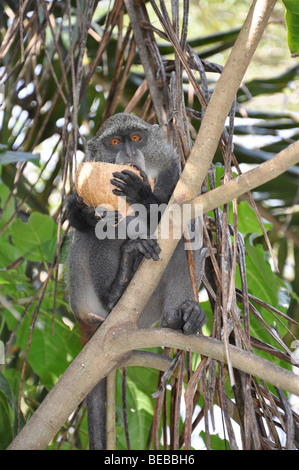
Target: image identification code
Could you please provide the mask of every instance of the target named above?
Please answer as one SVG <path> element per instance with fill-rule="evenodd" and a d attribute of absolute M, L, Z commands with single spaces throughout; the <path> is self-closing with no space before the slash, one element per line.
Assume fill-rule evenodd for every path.
<path fill-rule="evenodd" d="M 195 461 L 194 455 L 190 454 L 153 454 L 149 454 L 144 457 L 136 456 L 117 456 L 113 454 L 105 457 L 103 463 L 106 465 L 126 465 L 130 466 L 134 469 L 138 464 L 159 465 L 185 465 L 192 465 Z"/>

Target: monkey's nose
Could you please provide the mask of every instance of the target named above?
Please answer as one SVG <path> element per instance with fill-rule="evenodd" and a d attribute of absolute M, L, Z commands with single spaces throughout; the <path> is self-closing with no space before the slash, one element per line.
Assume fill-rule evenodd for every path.
<path fill-rule="evenodd" d="M 135 149 L 132 148 L 130 144 L 131 143 L 125 142 L 125 151 L 126 155 L 130 158 L 135 158 L 136 154 Z"/>

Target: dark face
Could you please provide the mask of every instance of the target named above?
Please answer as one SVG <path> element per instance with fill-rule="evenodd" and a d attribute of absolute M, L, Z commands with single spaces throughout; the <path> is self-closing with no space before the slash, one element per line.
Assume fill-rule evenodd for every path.
<path fill-rule="evenodd" d="M 103 143 L 109 153 L 115 155 L 115 164 L 129 164 L 138 169 L 146 171 L 144 155 L 143 156 L 142 149 L 147 145 L 147 136 L 146 132 L 139 130 L 135 130 L 134 129 L 124 132 L 119 132 L 106 137 L 103 139 Z"/>
<path fill-rule="evenodd" d="M 95 137 L 88 142 L 88 150 L 86 158 L 87 161 L 104 161 L 109 163 L 124 164 L 132 165 L 144 171 L 150 177 L 154 179 L 163 171 L 174 165 L 178 161 L 173 150 L 168 144 L 164 137 L 162 130 L 155 124 L 149 124 L 138 117 L 130 114 L 120 113 L 112 116 L 103 122 Z"/>

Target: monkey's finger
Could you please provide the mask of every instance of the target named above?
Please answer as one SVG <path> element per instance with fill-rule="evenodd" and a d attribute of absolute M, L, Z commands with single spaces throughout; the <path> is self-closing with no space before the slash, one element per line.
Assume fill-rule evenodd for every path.
<path fill-rule="evenodd" d="M 135 173 L 129 170 L 123 170 L 121 173 L 121 174 L 126 176 L 134 180 L 136 180 L 138 178 L 140 179 L 138 174 Z M 141 172 L 140 173 L 141 175 Z"/>
<path fill-rule="evenodd" d="M 124 176 L 122 172 L 114 172 L 112 173 L 113 177 L 114 177 L 118 179 L 123 180 L 124 178 Z"/>
<path fill-rule="evenodd" d="M 76 190 L 75 195 L 75 197 L 77 205 L 83 207 L 87 205 L 84 202 L 83 198 L 80 196 L 79 195 Z"/>
<path fill-rule="evenodd" d="M 116 172 L 112 173 L 113 176 L 118 179 L 124 181 L 137 181 L 137 179 L 141 180 L 140 179 L 138 175 L 129 170 L 124 170 L 121 172 Z"/>
<path fill-rule="evenodd" d="M 151 257 L 151 255 L 145 246 L 140 242 L 139 242 L 137 246 L 139 252 L 144 256 L 146 257 L 144 258 L 150 259 Z"/>
<path fill-rule="evenodd" d="M 204 312 L 200 305 L 196 303 L 193 303 L 193 306 L 188 306 L 187 311 L 183 316 L 184 324 L 183 328 L 183 332 L 186 334 L 193 334 L 199 332 L 204 324 L 206 320 L 206 317 Z M 187 317 L 188 314 L 188 319 Z"/>
<path fill-rule="evenodd" d="M 131 170 L 123 170 L 122 173 L 130 177 L 132 181 L 132 183 L 135 182 L 139 182 L 140 184 L 140 178 L 141 176 L 141 178 L 143 182 L 146 186 L 150 187 L 150 183 L 149 182 L 148 177 L 144 170 L 140 170 L 140 177 L 139 175 L 130 171 Z"/>
<path fill-rule="evenodd" d="M 188 301 L 186 301 L 181 305 L 182 317 L 185 323 L 186 322 L 187 322 L 191 315 L 194 307 L 194 302 Z"/>
<path fill-rule="evenodd" d="M 111 184 L 112 184 L 118 188 L 122 190 L 123 190 L 127 189 L 127 184 L 124 182 L 119 181 L 115 179 L 112 179 L 110 180 Z"/>
<path fill-rule="evenodd" d="M 117 190 L 112 190 L 112 193 L 118 196 L 122 197 L 127 198 L 127 193 L 123 191 Z M 128 202 L 130 201 L 125 201 Z"/>
<path fill-rule="evenodd" d="M 125 185 L 122 186 L 120 183 L 119 185 L 115 185 L 120 189 L 112 189 L 112 193 L 118 196 L 128 197 L 128 187 Z"/>
<path fill-rule="evenodd" d="M 124 175 L 123 177 L 119 177 L 117 173 L 115 173 L 113 174 L 114 178 L 111 179 L 110 182 L 112 185 L 123 188 L 127 187 L 128 184 L 132 184 L 131 180 Z M 119 175 L 121 175 L 120 173 Z"/>
<path fill-rule="evenodd" d="M 150 257 L 156 261 L 160 260 L 159 256 L 159 252 L 162 250 L 158 251 L 156 245 L 155 247 L 150 243 L 148 242 L 151 240 L 143 239 L 142 241 L 141 239 L 141 244 L 146 252 L 150 255 L 145 257 L 149 258 Z"/>
<path fill-rule="evenodd" d="M 159 256 L 155 252 L 148 242 L 148 240 L 146 239 L 141 239 L 137 241 L 137 247 L 140 253 L 144 255 L 147 259 L 153 258 L 155 260 L 159 260 Z"/>
<path fill-rule="evenodd" d="M 171 328 L 177 330 L 177 329 L 181 329 L 182 325 L 182 322 L 180 309 L 172 308 L 168 310 L 167 310 L 164 315 L 162 319 L 161 326 Z"/>
<path fill-rule="evenodd" d="M 133 172 L 129 170 L 124 170 L 120 173 L 117 172 L 113 173 L 113 176 L 124 181 L 128 183 L 126 184 L 135 184 L 143 182 L 145 185 L 150 187 L 150 184 L 148 178 L 146 174 L 143 170 L 140 170 L 140 175 Z"/>
<path fill-rule="evenodd" d="M 149 238 L 151 239 L 147 239 L 147 241 L 149 244 L 153 249 L 158 256 L 161 252 L 162 251 L 156 239 Z"/>
<path fill-rule="evenodd" d="M 80 196 L 79 195 L 76 191 L 75 193 L 76 201 L 81 204 L 83 203 L 83 198 Z"/>

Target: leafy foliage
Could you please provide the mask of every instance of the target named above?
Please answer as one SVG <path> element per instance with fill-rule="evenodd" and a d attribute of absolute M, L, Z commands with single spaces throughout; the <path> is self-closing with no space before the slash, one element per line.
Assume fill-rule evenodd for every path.
<path fill-rule="evenodd" d="M 288 41 L 289 47 L 291 52 L 294 57 L 299 55 L 299 36 L 298 32 L 299 20 L 299 2 L 295 0 L 283 0 L 286 7 L 286 21 L 288 29 Z"/>

